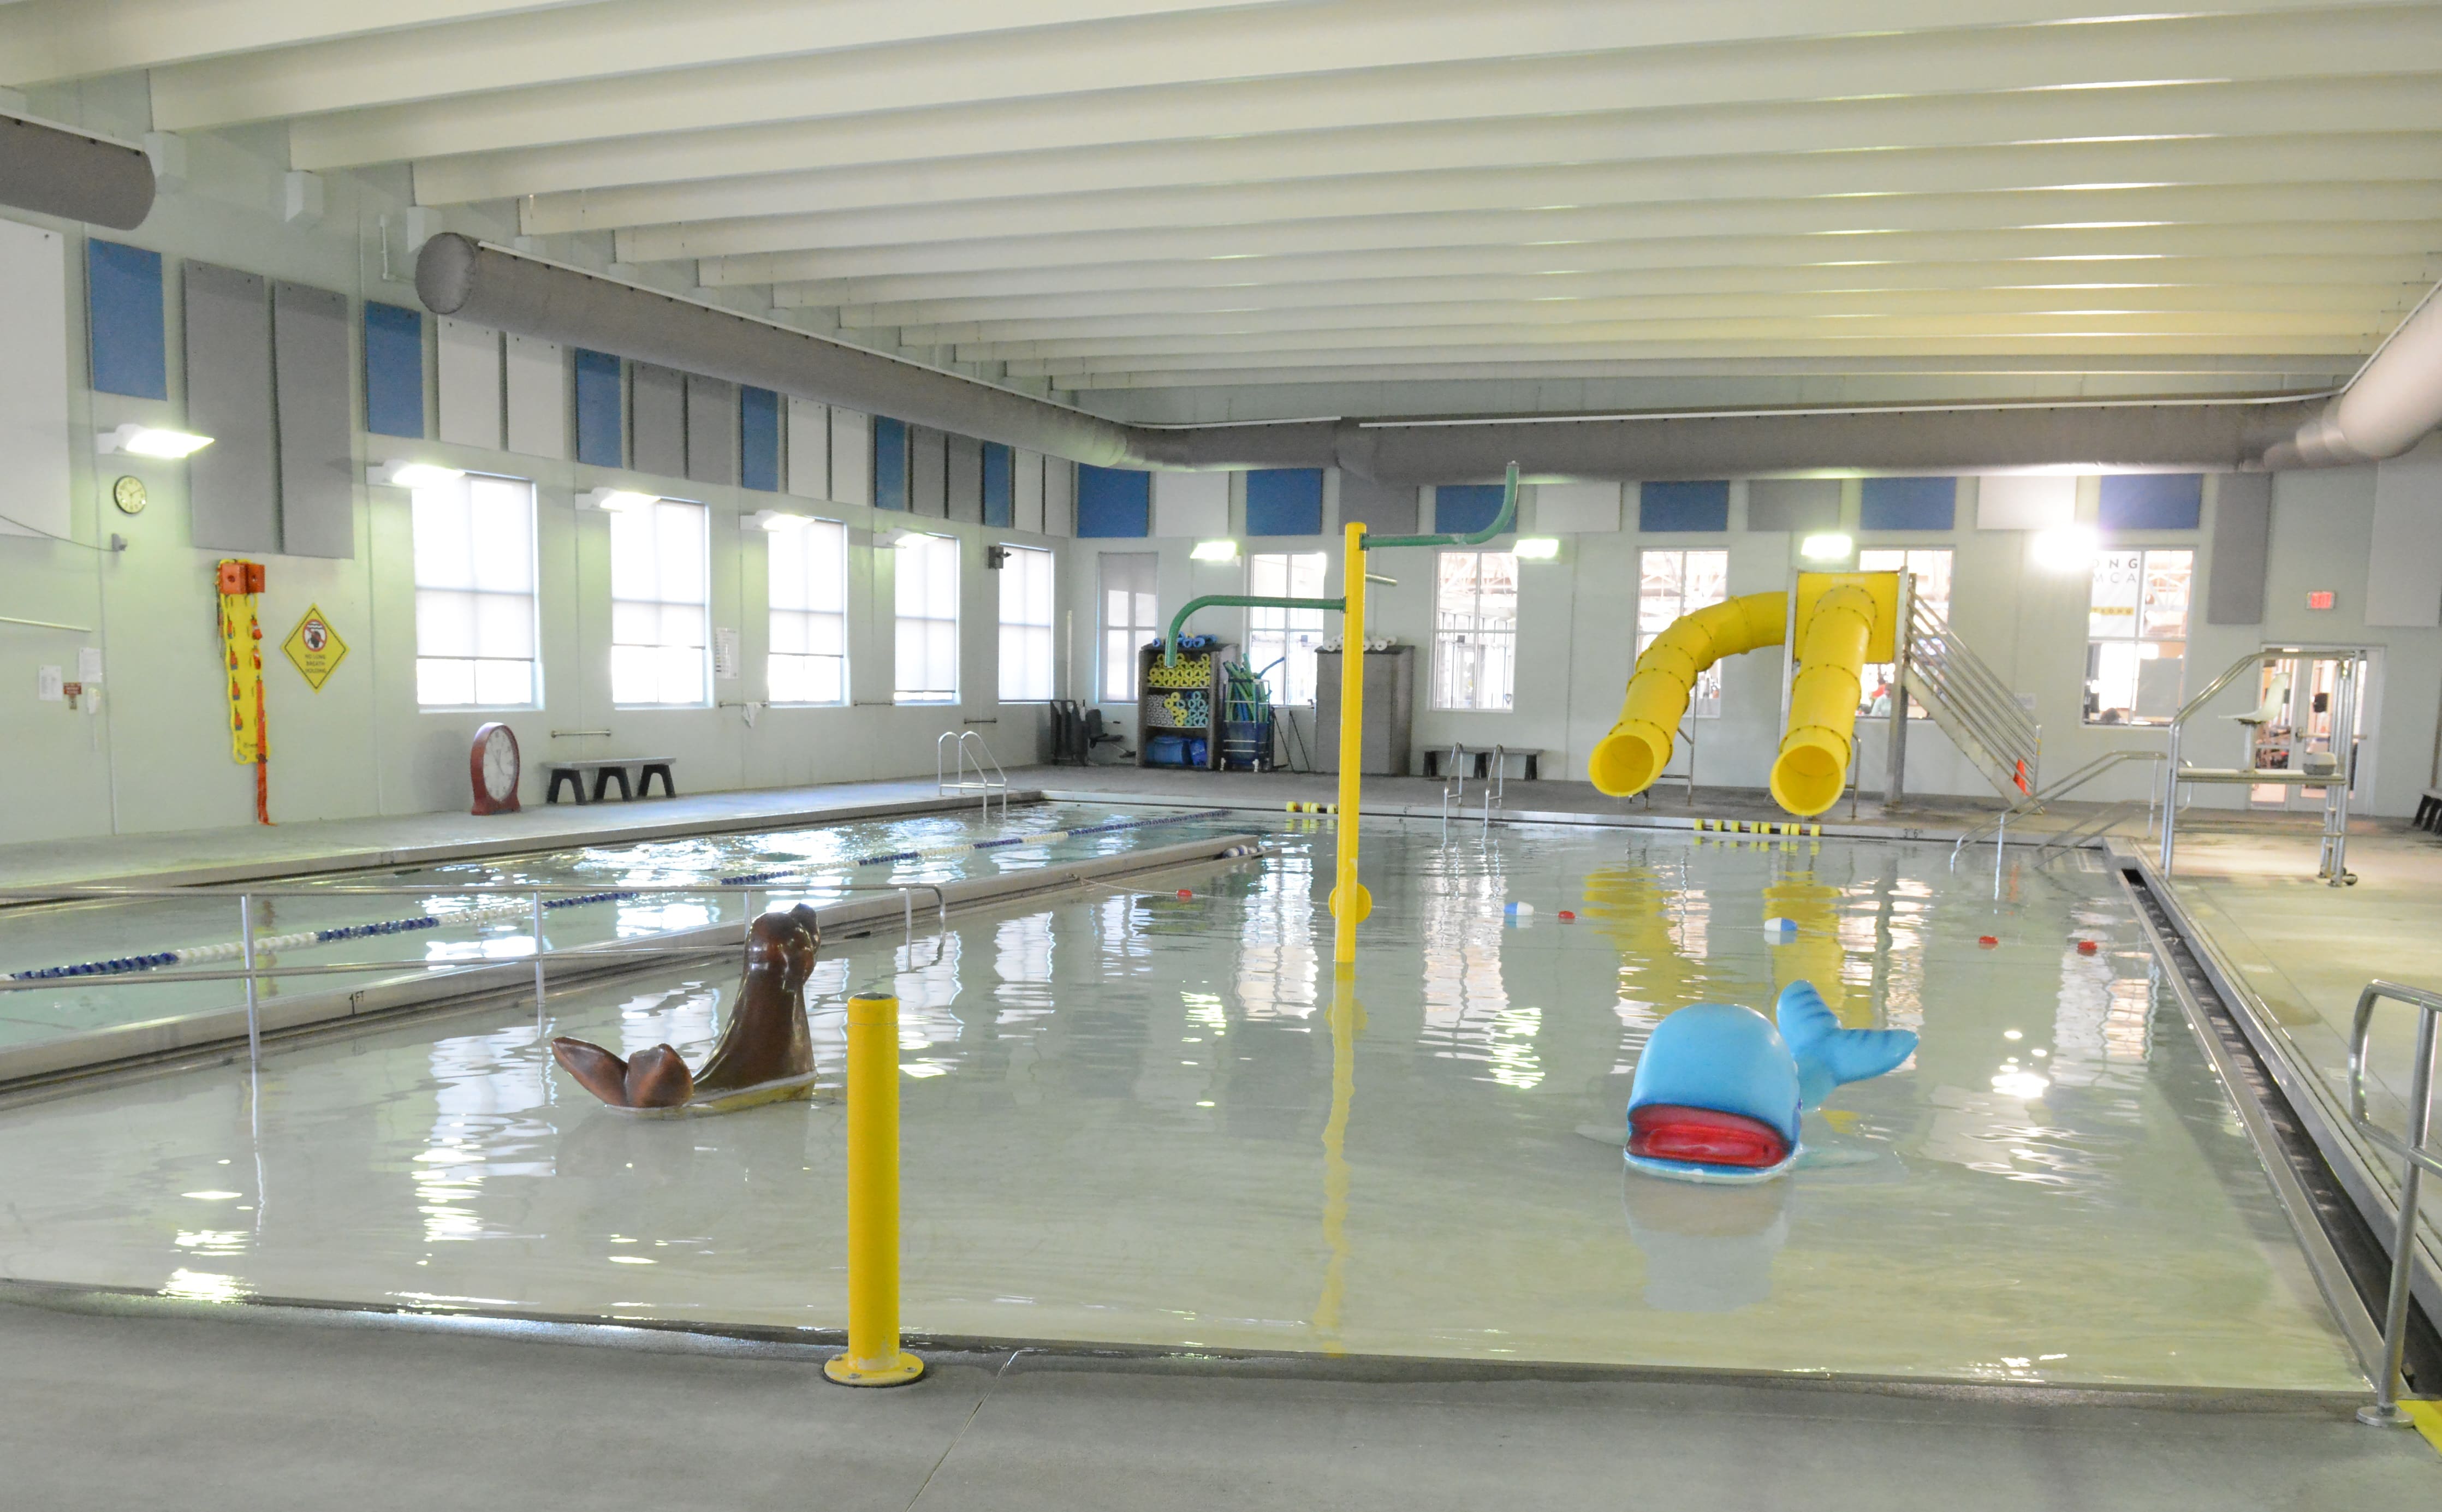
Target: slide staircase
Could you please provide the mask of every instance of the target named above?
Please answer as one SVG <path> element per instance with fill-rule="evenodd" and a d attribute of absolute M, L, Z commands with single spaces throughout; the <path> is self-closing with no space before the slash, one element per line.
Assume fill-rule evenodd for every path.
<path fill-rule="evenodd" d="M 1952 744 L 1990 780 L 2000 794 L 2014 801 L 2031 798 L 2038 789 L 2039 729 L 2002 680 L 1923 602 L 1911 603 L 1904 677 L 1904 687 Z"/>

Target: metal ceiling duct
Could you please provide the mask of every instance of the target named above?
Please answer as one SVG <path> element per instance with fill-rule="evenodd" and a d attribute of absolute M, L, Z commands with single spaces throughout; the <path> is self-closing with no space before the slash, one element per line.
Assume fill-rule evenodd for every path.
<path fill-rule="evenodd" d="M 142 149 L 43 122 L 0 114 L 0 205 L 127 231 L 146 219 L 155 199 L 155 184 L 152 167 Z"/>
<path fill-rule="evenodd" d="M 2074 402 L 1435 420 L 1315 420 L 1185 427 L 1136 426 L 446 232 L 425 243 L 417 264 L 417 291 L 428 310 L 535 337 L 578 345 L 1103 466 L 1161 470 L 1338 466 L 1391 484 L 1498 481 L 1512 461 L 1528 476 L 1658 481 L 1829 471 L 1938 473 L 2069 466 L 2114 470 L 2238 470 L 2260 466 L 2301 430 L 2337 424 L 2351 446 L 2397 443 L 2394 455 L 2441 417 L 2442 317 L 2420 311 L 2417 341 L 2396 338 L 2326 410 L 2323 394 L 2247 400 Z"/>
<path fill-rule="evenodd" d="M 2261 464 L 2270 470 L 2344 465 L 2391 458 L 2405 452 L 2442 422 L 2442 286 L 2436 286 L 2393 333 L 2339 395 L 2265 452 Z"/>

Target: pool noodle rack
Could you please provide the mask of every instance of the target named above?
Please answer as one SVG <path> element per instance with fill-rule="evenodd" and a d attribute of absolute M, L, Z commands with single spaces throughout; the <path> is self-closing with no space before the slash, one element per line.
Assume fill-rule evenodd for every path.
<path fill-rule="evenodd" d="M 1139 716 L 1140 727 L 1137 756 L 1139 767 L 1159 765 L 1149 759 L 1151 742 L 1157 735 L 1181 735 L 1206 740 L 1205 771 L 1220 771 L 1222 729 L 1227 703 L 1224 665 L 1238 656 L 1238 646 L 1216 641 L 1203 652 L 1181 652 L 1175 666 L 1166 665 L 1165 650 L 1158 643 L 1138 648 Z M 1206 718 L 1202 722 L 1180 722 L 1171 703 L 1173 699 L 1201 698 Z"/>

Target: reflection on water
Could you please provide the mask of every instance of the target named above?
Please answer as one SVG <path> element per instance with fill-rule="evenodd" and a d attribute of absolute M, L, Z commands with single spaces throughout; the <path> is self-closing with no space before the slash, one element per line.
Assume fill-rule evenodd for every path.
<path fill-rule="evenodd" d="M 1104 887 L 956 919 L 946 933 L 829 941 L 808 988 L 823 1096 L 705 1120 L 637 1121 L 604 1110 L 551 1070 L 543 1039 L 567 1032 L 630 1052 L 665 1042 L 697 1058 L 716 1040 L 736 962 L 646 973 L 554 997 L 539 1027 L 529 1002 L 376 1028 L 268 1056 L 258 1104 L 234 1070 L 201 1069 L 0 1112 L 0 1274 L 137 1285 L 202 1298 L 269 1294 L 836 1327 L 844 1317 L 840 1078 L 846 994 L 884 986 L 902 1000 L 905 1316 L 910 1329 L 989 1336 L 2021 1378 L 2337 1387 L 2355 1382 L 2224 1098 L 2173 1008 L 2163 1012 L 2135 920 L 2099 875 L 2004 895 L 1950 878 L 1941 847 L 1843 843 L 1735 848 L 1657 832 L 1518 829 L 1443 845 L 1434 826 L 1368 828 L 1366 880 L 1377 901 L 1351 982 L 1329 972 L 1316 867 L 1328 829 L 1282 830 L 1273 855 L 1139 889 Z M 1624 1174 L 1616 1138 L 1635 1061 L 1654 1023 L 1696 1000 L 1759 1006 L 1798 975 L 1839 989 L 1844 1022 L 1919 1028 L 1919 1056 L 1895 1074 L 1842 1089 L 1803 1129 L 1807 1154 L 1790 1177 L 1758 1188 L 1694 1187 Z M 1795 943 L 1767 942 L 1768 916 L 1798 922 Z"/>

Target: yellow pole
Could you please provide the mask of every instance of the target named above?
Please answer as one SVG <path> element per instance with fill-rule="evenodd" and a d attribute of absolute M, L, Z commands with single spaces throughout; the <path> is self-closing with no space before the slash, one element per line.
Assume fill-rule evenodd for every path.
<path fill-rule="evenodd" d="M 831 1381 L 853 1386 L 890 1386 L 914 1381 L 924 1370 L 921 1360 L 900 1348 L 900 1215 L 898 998 L 883 994 L 858 994 L 847 1003 L 847 1138 L 849 1324 L 847 1350 L 825 1363 L 825 1373 Z"/>
<path fill-rule="evenodd" d="M 1336 883 L 1330 897 L 1335 922 L 1335 963 L 1343 969 L 1356 960 L 1356 926 L 1370 911 L 1370 896 L 1358 881 L 1358 826 L 1363 752 L 1363 716 L 1366 569 L 1363 522 L 1351 522 L 1345 529 L 1341 705 L 1339 739 L 1338 843 Z"/>

